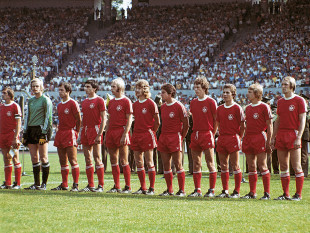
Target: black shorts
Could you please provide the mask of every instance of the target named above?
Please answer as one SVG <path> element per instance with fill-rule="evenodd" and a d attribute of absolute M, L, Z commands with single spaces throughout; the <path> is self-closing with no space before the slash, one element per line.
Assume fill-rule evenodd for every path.
<path fill-rule="evenodd" d="M 27 130 L 26 137 L 26 144 L 38 144 L 39 142 L 40 137 L 41 139 L 42 131 L 41 126 L 29 126 Z M 50 141 L 52 135 L 52 131 L 50 127 L 47 131 L 47 141 Z"/>

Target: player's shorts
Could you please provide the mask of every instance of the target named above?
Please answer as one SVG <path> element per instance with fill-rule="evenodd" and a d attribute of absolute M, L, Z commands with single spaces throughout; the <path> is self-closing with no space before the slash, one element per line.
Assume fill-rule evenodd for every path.
<path fill-rule="evenodd" d="M 41 126 L 30 126 L 27 128 L 26 139 L 26 145 L 31 144 L 39 144 L 40 137 L 42 136 L 42 131 Z M 47 141 L 50 141 L 52 134 L 52 130 L 50 127 L 47 131 Z"/>
<path fill-rule="evenodd" d="M 144 152 L 145 151 L 154 149 L 157 145 L 157 141 L 155 132 L 150 129 L 148 129 L 150 130 L 142 133 L 133 133 L 131 140 L 131 143 L 130 148 L 134 151 L 140 151 Z"/>
<path fill-rule="evenodd" d="M 215 147 L 215 143 L 213 133 L 210 131 L 196 131 L 191 134 L 191 139 L 190 148 L 195 151 L 205 151 L 206 149 L 213 148 Z"/>
<path fill-rule="evenodd" d="M 90 146 L 95 144 L 95 140 L 99 132 L 100 126 L 98 125 L 96 126 L 91 128 L 86 126 L 87 127 L 83 127 L 81 134 L 81 144 L 83 145 Z M 101 135 L 101 145 L 103 141 L 103 135 Z"/>
<path fill-rule="evenodd" d="M 295 149 L 294 145 L 294 141 L 295 141 L 297 137 L 298 131 L 292 130 L 285 130 L 287 131 L 281 130 L 280 132 L 279 130 L 276 136 L 275 148 L 279 150 L 286 151 L 293 149 Z M 300 144 L 301 146 L 301 143 Z"/>
<path fill-rule="evenodd" d="M 6 133 L 1 133 L 0 136 L 0 148 L 10 148 L 12 146 L 12 142 L 14 138 L 15 132 L 13 131 Z"/>
<path fill-rule="evenodd" d="M 242 142 L 242 152 L 249 155 L 256 155 L 261 153 L 266 152 L 266 145 L 267 137 L 266 132 L 262 132 L 259 134 L 255 134 L 245 135 Z"/>
<path fill-rule="evenodd" d="M 109 129 L 106 133 L 105 137 L 106 147 L 109 148 L 118 148 L 122 146 L 124 146 L 120 144 L 120 141 L 124 132 L 125 129 L 122 127 L 115 129 Z M 128 138 L 128 143 L 125 145 L 130 145 L 130 135 L 129 132 L 127 136 Z"/>
<path fill-rule="evenodd" d="M 65 148 L 74 146 L 76 147 L 78 146 L 77 141 L 78 134 L 75 130 L 71 129 L 72 130 L 58 130 L 55 137 L 54 146 L 60 148 Z"/>
<path fill-rule="evenodd" d="M 173 134 L 161 134 L 158 141 L 158 145 L 157 150 L 161 152 L 167 153 L 171 153 L 179 151 L 182 151 L 182 137 L 180 133 L 177 133 Z"/>
<path fill-rule="evenodd" d="M 240 136 L 236 134 L 237 135 L 220 135 L 218 138 L 217 144 L 217 148 L 216 149 L 218 153 L 223 154 L 230 154 L 234 152 L 239 151 L 241 148 L 241 143 Z"/>

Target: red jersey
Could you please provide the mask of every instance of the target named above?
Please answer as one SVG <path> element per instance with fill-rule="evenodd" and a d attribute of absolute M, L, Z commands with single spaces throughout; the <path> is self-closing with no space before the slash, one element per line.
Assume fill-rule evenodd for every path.
<path fill-rule="evenodd" d="M 83 127 L 87 126 L 92 128 L 96 126 L 96 125 L 100 125 L 102 121 L 100 114 L 102 112 L 106 110 L 104 99 L 98 96 L 96 96 L 92 98 L 88 98 L 83 101 L 81 105 L 82 109 L 83 118 L 82 123 L 83 123 Z"/>
<path fill-rule="evenodd" d="M 209 97 L 205 97 L 207 98 L 201 100 L 197 98 L 193 99 L 190 104 L 190 112 L 192 113 L 193 123 L 193 131 L 213 131 L 214 122 L 213 115 L 216 115 L 217 104 L 214 99 L 213 99 Z"/>
<path fill-rule="evenodd" d="M 58 129 L 61 130 L 70 130 L 76 127 L 76 122 L 75 115 L 80 112 L 80 109 L 78 103 L 74 100 L 70 98 L 65 102 L 62 102 L 58 104 L 57 108 L 59 124 Z"/>
<path fill-rule="evenodd" d="M 109 129 L 114 129 L 126 126 L 127 122 L 126 114 L 133 114 L 132 104 L 131 100 L 128 97 L 124 96 L 120 98 L 115 98 L 111 100 L 110 100 L 108 108 L 109 118 Z"/>
<path fill-rule="evenodd" d="M 280 118 L 279 130 L 298 130 L 300 122 L 299 119 L 299 114 L 305 113 L 307 110 L 306 104 L 305 100 L 301 97 L 297 95 L 294 94 L 293 96 L 289 98 L 285 98 L 285 97 L 278 100 L 277 113 L 277 114 Z"/>
<path fill-rule="evenodd" d="M 133 113 L 135 120 L 134 128 L 134 132 L 138 133 L 142 133 L 147 131 L 150 129 L 154 130 L 153 129 L 154 123 L 154 115 L 159 113 L 158 112 L 158 108 L 154 101 L 150 99 L 146 99 L 142 101 L 138 100 L 133 104 Z"/>
<path fill-rule="evenodd" d="M 246 120 L 246 129 L 245 134 L 258 134 L 267 129 L 267 126 L 266 121 L 271 119 L 273 118 L 269 105 L 265 103 L 261 102 L 257 103 L 259 104 L 251 104 L 247 106 L 245 110 Z"/>
<path fill-rule="evenodd" d="M 182 131 L 182 125 L 183 127 L 182 119 L 186 118 L 187 116 L 187 112 L 183 104 L 178 101 L 176 101 L 170 104 L 164 103 L 161 107 L 161 113 L 162 125 L 161 132 L 162 134 L 181 133 Z"/>
<path fill-rule="evenodd" d="M 16 119 L 21 118 L 22 115 L 20 107 L 17 103 L 13 102 L 9 104 L 1 104 L 0 107 L 0 133 L 5 134 L 13 131 L 14 130 L 15 130 L 17 124 Z"/>
<path fill-rule="evenodd" d="M 224 105 L 226 104 L 220 105 L 217 109 L 217 114 L 216 119 L 219 123 L 219 134 L 222 135 L 235 135 L 240 133 L 240 126 L 241 122 L 245 121 L 245 118 L 244 113 L 241 107 L 241 106 L 234 102 L 232 105 L 228 106 Z"/>

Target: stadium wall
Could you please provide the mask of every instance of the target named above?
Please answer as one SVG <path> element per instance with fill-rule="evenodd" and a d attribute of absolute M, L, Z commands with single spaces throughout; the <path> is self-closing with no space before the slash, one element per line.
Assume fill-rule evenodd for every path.
<path fill-rule="evenodd" d="M 135 6 L 140 4 L 138 3 L 142 3 L 143 4 L 148 2 L 148 5 L 153 6 L 173 5 L 180 5 L 187 4 L 185 5 L 203 4 L 209 3 L 230 2 L 246 2 L 246 0 L 132 0 L 132 5 Z"/>
<path fill-rule="evenodd" d="M 24 7 L 33 8 L 52 7 L 93 7 L 94 5 L 94 0 L 43 0 L 0 0 L 0 8 L 11 7 Z"/>

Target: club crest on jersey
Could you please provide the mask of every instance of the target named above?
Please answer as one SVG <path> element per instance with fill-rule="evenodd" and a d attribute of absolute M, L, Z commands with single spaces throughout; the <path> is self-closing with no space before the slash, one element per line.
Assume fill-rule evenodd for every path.
<path fill-rule="evenodd" d="M 147 109 L 145 108 L 143 108 L 142 111 L 143 114 L 146 114 L 147 113 Z"/>
<path fill-rule="evenodd" d="M 289 111 L 294 111 L 295 107 L 294 105 L 290 105 L 289 107 Z"/>
<path fill-rule="evenodd" d="M 64 111 L 65 114 L 69 114 L 69 109 L 67 107 Z"/>
<path fill-rule="evenodd" d="M 209 110 L 208 109 L 205 105 L 202 109 L 202 112 L 205 113 Z"/>
<path fill-rule="evenodd" d="M 122 110 L 122 106 L 120 105 L 119 104 L 116 108 L 117 111 L 121 111 Z"/>
<path fill-rule="evenodd" d="M 95 104 L 93 103 L 92 104 L 91 102 L 90 107 L 92 110 L 95 106 Z"/>
<path fill-rule="evenodd" d="M 228 117 L 229 120 L 233 120 L 234 118 L 233 114 L 229 114 Z"/>
<path fill-rule="evenodd" d="M 258 113 L 254 113 L 253 116 L 254 119 L 258 119 L 259 118 L 259 114 Z"/>
<path fill-rule="evenodd" d="M 7 114 L 7 116 L 10 116 L 8 117 L 12 116 L 12 112 L 10 111 L 8 111 Z"/>
<path fill-rule="evenodd" d="M 174 112 L 170 112 L 169 115 L 170 118 L 174 118 L 175 114 Z"/>

